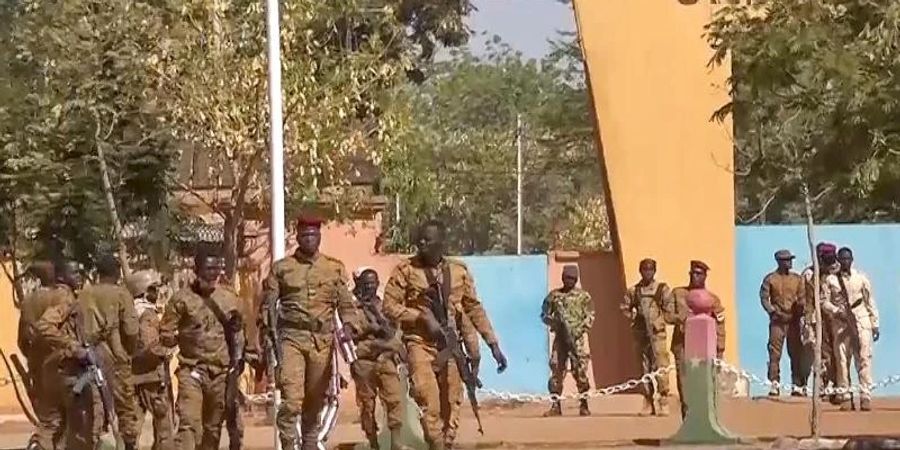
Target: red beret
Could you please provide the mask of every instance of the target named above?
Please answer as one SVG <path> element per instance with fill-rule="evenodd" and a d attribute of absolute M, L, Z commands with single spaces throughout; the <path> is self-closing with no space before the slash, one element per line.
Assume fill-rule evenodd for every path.
<path fill-rule="evenodd" d="M 321 217 L 313 215 L 301 215 L 297 221 L 297 228 L 310 227 L 314 227 L 319 228 L 324 221 Z"/>
<path fill-rule="evenodd" d="M 829 243 L 821 242 L 816 246 L 817 254 L 822 255 L 826 255 L 835 254 L 837 250 L 836 245 Z"/>

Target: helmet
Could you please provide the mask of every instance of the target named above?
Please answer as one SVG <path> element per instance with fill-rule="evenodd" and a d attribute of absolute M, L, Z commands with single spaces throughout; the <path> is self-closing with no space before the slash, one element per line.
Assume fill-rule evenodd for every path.
<path fill-rule="evenodd" d="M 161 277 L 156 271 L 150 270 L 143 270 L 134 273 L 127 277 L 126 282 L 128 288 L 132 295 L 136 297 L 146 294 L 150 286 L 161 284 Z"/>

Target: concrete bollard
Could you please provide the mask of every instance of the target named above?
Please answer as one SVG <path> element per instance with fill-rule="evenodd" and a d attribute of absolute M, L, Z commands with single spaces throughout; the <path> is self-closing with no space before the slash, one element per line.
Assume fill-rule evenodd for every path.
<path fill-rule="evenodd" d="M 402 400 L 403 416 L 401 431 L 401 444 L 411 449 L 423 449 L 428 447 L 424 439 L 424 433 L 421 427 L 419 409 L 409 394 L 405 394 Z M 387 419 L 386 414 L 383 408 L 379 408 L 380 411 L 378 420 L 380 432 L 378 439 L 379 445 L 381 449 L 386 449 L 391 448 L 391 440 L 390 431 L 387 426 Z M 401 387 L 404 392 L 409 392 L 409 383 L 407 373 L 404 366 L 400 371 Z M 362 443 L 355 446 L 354 450 L 369 450 L 370 446 L 366 443 Z"/>
<path fill-rule="evenodd" d="M 718 391 L 715 378 L 716 338 L 716 320 L 704 313 L 691 316 L 686 320 L 685 331 L 685 343 L 683 367 L 677 368 L 682 374 L 684 392 L 679 394 L 685 396 L 687 407 L 687 414 L 680 429 L 669 441 L 674 444 L 733 444 L 739 441 L 719 422 L 717 406 Z"/>

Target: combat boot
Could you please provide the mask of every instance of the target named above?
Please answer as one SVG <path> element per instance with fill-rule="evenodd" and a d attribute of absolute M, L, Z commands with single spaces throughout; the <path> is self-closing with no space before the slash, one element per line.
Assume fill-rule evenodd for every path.
<path fill-rule="evenodd" d="M 860 401 L 860 410 L 863 411 L 871 411 L 871 400 L 868 398 L 862 398 Z"/>
<path fill-rule="evenodd" d="M 653 415 L 655 410 L 653 397 L 644 396 L 643 398 L 644 402 L 643 407 L 639 415 L 642 416 L 648 416 Z"/>
<path fill-rule="evenodd" d="M 559 401 L 554 401 L 549 410 L 543 414 L 543 417 L 557 417 L 562 415 L 561 409 L 561 405 Z"/>
<path fill-rule="evenodd" d="M 659 407 L 657 410 L 657 415 L 662 417 L 666 417 L 670 414 L 668 402 L 667 398 L 663 396 L 659 401 Z"/>
<path fill-rule="evenodd" d="M 591 412 L 588 405 L 588 400 L 584 399 L 580 401 L 579 414 L 580 416 L 585 417 L 590 416 Z"/>

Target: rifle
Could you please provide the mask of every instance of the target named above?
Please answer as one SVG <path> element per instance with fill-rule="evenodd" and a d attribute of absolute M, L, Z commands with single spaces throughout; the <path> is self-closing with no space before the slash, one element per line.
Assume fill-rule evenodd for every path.
<path fill-rule="evenodd" d="M 643 349 L 643 353 L 648 360 L 649 366 L 644 370 L 651 371 L 658 369 L 656 358 L 652 346 L 652 340 L 655 334 L 649 319 L 652 305 L 644 303 L 637 287 L 635 287 L 635 296 L 638 300 L 638 304 L 639 312 L 636 320 L 643 322 L 645 332 L 649 349 Z M 653 301 L 659 308 L 662 312 L 662 295 L 666 284 L 660 283 L 653 297 Z M 647 387 L 650 396 L 655 398 L 656 392 L 656 378 L 653 378 Z"/>
<path fill-rule="evenodd" d="M 243 395 L 240 390 L 240 380 L 245 368 L 245 362 L 244 343 L 242 338 L 243 326 L 240 316 L 235 313 L 225 324 L 225 336 L 229 354 L 230 364 L 228 372 L 226 376 L 225 409 L 226 420 L 231 424 L 237 423 L 240 407 L 243 403 Z M 240 448 L 240 443 L 230 442 L 231 448 Z M 230 435 L 230 439 L 235 438 Z"/>
<path fill-rule="evenodd" d="M 81 314 L 76 311 L 72 313 L 70 320 L 74 320 L 76 338 L 86 351 L 87 358 L 86 371 L 78 377 L 71 391 L 77 395 L 83 394 L 87 385 L 93 383 L 99 392 L 106 422 L 106 426 L 118 442 L 121 438 L 119 431 L 118 420 L 115 410 L 113 395 L 94 347 L 87 339 L 84 332 Z"/>
<path fill-rule="evenodd" d="M 433 273 L 429 269 L 425 271 L 427 281 L 431 287 L 426 294 L 429 298 L 429 309 L 441 326 L 444 335 L 442 341 L 438 343 L 438 354 L 432 364 L 436 373 L 444 372 L 449 359 L 453 357 L 462 380 L 465 384 L 468 398 L 478 425 L 479 434 L 484 435 L 476 392 L 483 385 L 472 369 L 472 358 L 466 354 L 462 338 L 458 335 L 454 318 L 448 314 L 444 289 L 449 292 L 450 288 L 450 274 L 449 267 L 445 265 L 443 269 L 443 286 L 437 281 Z"/>
<path fill-rule="evenodd" d="M 173 429 L 177 429 L 176 398 L 175 400 L 174 387 L 172 382 L 170 364 L 171 360 L 167 356 L 162 364 L 163 376 L 163 382 L 165 386 L 169 403 L 171 418 Z"/>
<path fill-rule="evenodd" d="M 26 417 L 33 425 L 38 425 L 37 419 L 27 406 L 15 380 L 15 375 L 5 354 L 0 348 L 0 355 L 11 378 L 16 398 Z M 33 391 L 32 381 L 28 373 L 16 355 L 12 354 L 10 357 L 26 390 L 26 394 L 33 408 L 34 404 L 35 395 Z"/>

